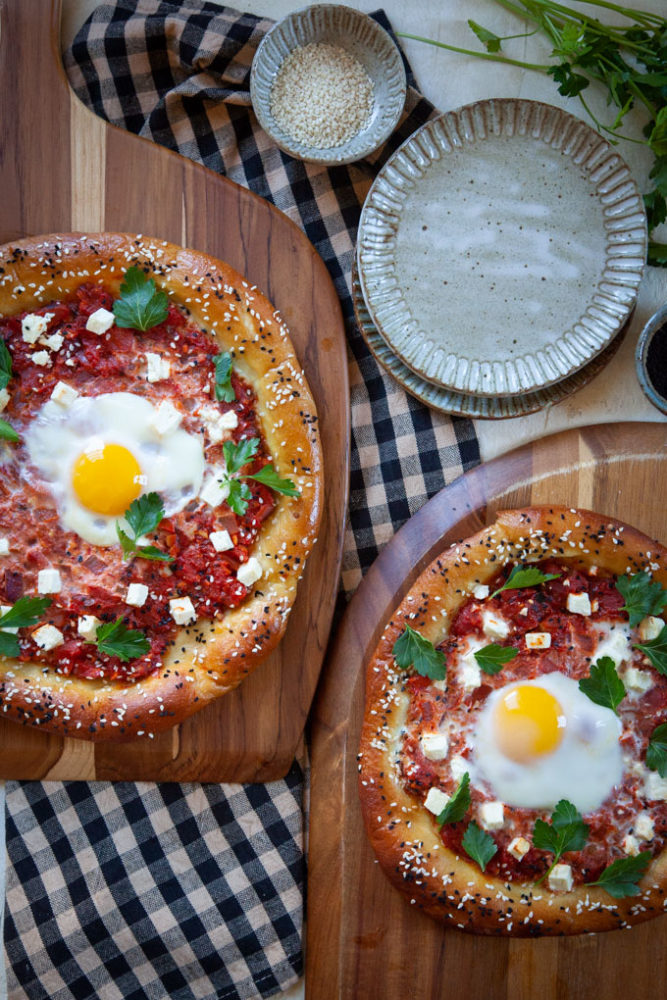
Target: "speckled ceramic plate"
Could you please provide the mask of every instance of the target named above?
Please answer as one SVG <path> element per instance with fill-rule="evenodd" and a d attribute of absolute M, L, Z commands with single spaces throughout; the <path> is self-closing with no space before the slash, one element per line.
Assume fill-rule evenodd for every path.
<path fill-rule="evenodd" d="M 506 396 L 536 392 L 571 376 L 603 351 L 616 337 L 634 307 L 645 260 L 647 238 L 646 221 L 642 198 L 626 164 L 609 143 L 583 122 L 557 108 L 533 101 L 503 99 L 482 101 L 445 114 L 418 129 L 387 162 L 374 181 L 362 211 L 356 254 L 361 284 L 370 318 L 393 353 L 420 378 L 452 391 L 477 396 Z"/>
<path fill-rule="evenodd" d="M 600 354 L 574 374 L 548 387 L 530 393 L 493 397 L 464 394 L 445 389 L 422 378 L 405 366 L 386 343 L 373 323 L 366 306 L 355 266 L 352 277 L 353 302 L 357 324 L 369 349 L 381 366 L 401 384 L 406 391 L 431 408 L 447 414 L 472 418 L 501 419 L 527 415 L 559 402 L 587 384 L 604 368 L 616 353 L 624 337 L 625 327 Z"/>

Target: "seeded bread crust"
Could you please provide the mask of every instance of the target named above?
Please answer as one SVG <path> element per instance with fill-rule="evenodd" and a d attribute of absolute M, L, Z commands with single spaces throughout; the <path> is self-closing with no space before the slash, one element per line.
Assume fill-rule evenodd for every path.
<path fill-rule="evenodd" d="M 664 913 L 667 905 L 667 852 L 655 856 L 640 884 L 641 895 L 617 900 L 601 889 L 585 886 L 559 893 L 530 883 L 506 882 L 482 872 L 476 863 L 445 848 L 434 816 L 404 789 L 397 766 L 409 699 L 404 683 L 407 675 L 396 666 L 391 649 L 407 624 L 437 645 L 446 637 L 449 623 L 476 584 L 485 584 L 508 562 L 528 562 L 554 556 L 588 570 L 595 565 L 618 576 L 645 570 L 667 588 L 667 549 L 630 526 L 590 511 L 553 507 L 536 507 L 499 513 L 495 523 L 440 555 L 420 576 L 389 621 L 367 668 L 365 710 L 359 753 L 359 791 L 366 830 L 379 863 L 392 883 L 428 914 L 446 924 L 474 933 L 516 936 L 564 935 L 624 928 Z"/>
<path fill-rule="evenodd" d="M 262 564 L 263 574 L 242 605 L 214 621 L 200 620 L 178 632 L 159 673 L 134 683 L 63 677 L 37 663 L 25 663 L 0 657 L 0 703 L 4 717 L 42 729 L 89 740 L 126 741 L 165 731 L 237 686 L 277 645 L 285 630 L 299 579 L 316 538 L 322 508 L 323 468 L 315 405 L 286 328 L 272 304 L 234 269 L 210 256 L 163 241 L 130 234 L 54 234 L 18 241 L 0 248 L 0 314 L 10 315 L 71 297 L 83 281 L 98 282 L 117 297 L 126 269 L 137 265 L 233 357 L 234 368 L 253 387 L 257 398 L 256 411 L 271 458 L 280 478 L 291 478 L 301 493 L 296 498 L 275 494 L 276 507 L 263 526 L 252 553 Z"/>

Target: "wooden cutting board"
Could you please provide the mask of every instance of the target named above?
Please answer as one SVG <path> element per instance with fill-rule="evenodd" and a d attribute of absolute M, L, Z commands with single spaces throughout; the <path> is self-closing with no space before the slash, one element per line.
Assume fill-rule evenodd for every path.
<path fill-rule="evenodd" d="M 490 523 L 499 509 L 553 503 L 585 507 L 622 519 L 667 544 L 667 429 L 664 424 L 629 423 L 598 426 L 563 432 L 521 448 L 465 474 L 422 508 L 392 539 L 368 573 L 347 609 L 323 675 L 311 722 L 311 800 L 308 889 L 306 995 L 309 1000 L 403 1000 L 410 996 L 432 1000 L 584 1000 L 598 996 L 613 1000 L 664 996 L 667 977 L 667 915 L 626 931 L 559 939 L 515 940 L 478 937 L 443 927 L 418 911 L 385 879 L 367 843 L 358 802 L 356 753 L 363 712 L 364 668 L 390 615 L 416 577 L 439 552 Z"/>
<path fill-rule="evenodd" d="M 124 231 L 141 233 L 197 248 L 229 263 L 269 296 L 286 320 L 318 406 L 326 472 L 325 510 L 317 544 L 306 569 L 286 635 L 278 651 L 235 691 L 170 732 L 148 743 L 105 747 L 51 736 L 0 720 L 0 778 L 267 781 L 286 774 L 301 740 L 327 642 L 339 576 L 348 481 L 349 399 L 345 338 L 339 302 L 323 262 L 300 230 L 279 211 L 239 186 L 163 148 L 108 125 L 88 111 L 71 92 L 62 68 L 59 43 L 60 0 L 0 0 L 0 119 L 2 126 L 0 165 L 0 244 L 31 234 L 78 231 Z"/>

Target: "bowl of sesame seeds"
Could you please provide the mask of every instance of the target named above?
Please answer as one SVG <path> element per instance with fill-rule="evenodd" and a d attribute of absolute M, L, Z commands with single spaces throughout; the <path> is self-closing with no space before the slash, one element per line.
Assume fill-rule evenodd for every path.
<path fill-rule="evenodd" d="M 406 76 L 401 54 L 389 34 L 368 15 L 344 5 L 318 4 L 293 12 L 276 24 L 260 43 L 251 68 L 250 92 L 254 110 L 261 126 L 283 151 L 307 162 L 331 165 L 349 163 L 364 158 L 386 141 L 398 122 L 404 106 L 406 94 Z"/>

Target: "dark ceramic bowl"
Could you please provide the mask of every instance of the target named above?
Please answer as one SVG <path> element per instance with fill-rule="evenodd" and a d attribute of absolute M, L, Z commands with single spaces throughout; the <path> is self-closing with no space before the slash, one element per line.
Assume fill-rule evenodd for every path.
<path fill-rule="evenodd" d="M 660 336 L 664 366 L 662 379 L 663 387 L 667 382 L 667 303 L 653 315 L 645 326 L 639 338 L 635 354 L 637 376 L 644 393 L 652 404 L 663 413 L 667 413 L 667 397 L 660 392 L 658 386 L 652 381 L 650 371 L 655 375 L 655 365 L 651 364 L 650 369 L 648 364 L 650 351 L 656 352 L 657 346 L 656 334 Z M 656 360 L 651 356 L 651 362 Z"/>

